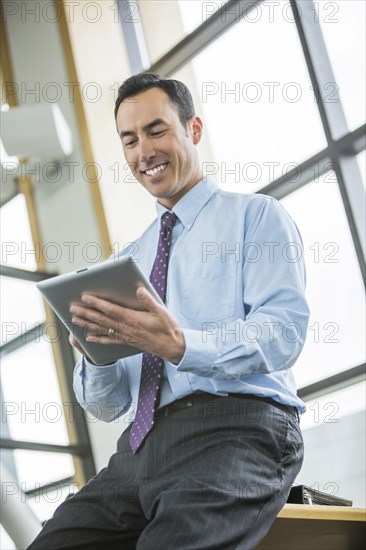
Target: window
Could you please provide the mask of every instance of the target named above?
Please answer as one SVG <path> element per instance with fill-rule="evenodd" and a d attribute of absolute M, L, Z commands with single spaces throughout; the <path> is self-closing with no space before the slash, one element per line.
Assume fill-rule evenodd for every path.
<path fill-rule="evenodd" d="M 48 519 L 75 484 L 80 484 L 95 472 L 84 418 L 73 397 L 69 399 L 66 395 L 73 396 L 70 377 L 73 364 L 73 355 L 65 340 L 65 335 L 60 331 L 52 314 L 46 312 L 42 298 L 34 284 L 48 275 L 37 271 L 37 255 L 31 234 L 26 204 L 23 194 L 19 194 L 1 207 L 2 242 L 0 287 L 1 297 L 1 379 L 2 457 L 13 478 L 12 482 L 19 483 L 19 488 L 41 522 Z M 63 364 L 57 364 L 55 354 L 62 358 Z M 65 381 L 69 386 L 69 392 L 65 391 Z M 60 374 L 65 369 L 61 385 Z"/>
<path fill-rule="evenodd" d="M 362 176 L 362 181 L 365 188 L 366 186 L 366 174 L 365 176 L 366 168 L 366 154 L 365 149 L 363 152 L 358 155 L 357 154 L 357 158 L 359 166 Z"/>
<path fill-rule="evenodd" d="M 1 376 L 4 402 L 10 435 L 14 440 L 31 441 L 36 441 L 43 443 L 66 445 L 70 443 L 66 427 L 66 419 L 70 415 L 65 415 L 64 406 L 60 391 L 50 343 L 48 339 L 47 330 L 39 333 L 35 340 L 6 355 L 2 360 L 2 372 Z"/>
<path fill-rule="evenodd" d="M 281 175 L 285 175 L 307 157 L 326 147 L 325 138 L 299 41 L 294 24 L 279 16 L 273 24 L 264 11 L 254 25 L 244 19 L 234 24 L 232 28 L 195 57 L 191 63 L 200 97 L 200 105 L 196 105 L 197 112 L 202 113 L 208 139 L 215 159 L 213 163 L 201 158 L 205 171 L 214 175 L 223 187 L 228 190 L 248 193 L 257 191 Z M 171 76 L 184 80 L 182 75 L 186 67 Z M 218 60 L 223 60 L 218 71 Z"/>
<path fill-rule="evenodd" d="M 31 231 L 29 224 L 27 210 L 24 195 L 20 193 L 7 203 L 1 207 L 0 225 L 1 229 L 1 248 L 0 263 L 9 266 L 34 271 L 36 268 L 36 260 L 34 252 L 35 248 L 32 240 Z"/>
<path fill-rule="evenodd" d="M 302 430 L 312 429 L 321 423 L 336 424 L 342 418 L 364 411 L 366 407 L 366 386 L 365 382 L 360 382 L 351 385 L 348 387 L 331 393 L 324 396 L 307 400 L 307 411 L 301 419 Z"/>
<path fill-rule="evenodd" d="M 300 388 L 362 363 L 365 355 L 364 336 L 366 331 L 365 322 L 364 293 L 362 279 L 344 209 L 334 172 L 328 172 L 324 176 L 282 199 L 283 204 L 298 226 L 303 239 L 307 272 L 307 295 L 311 313 L 307 338 L 304 348 L 294 368 L 295 377 Z"/>
<path fill-rule="evenodd" d="M 335 2 L 314 2 L 314 17 L 319 20 L 330 58 L 340 96 L 349 126 L 352 130 L 365 123 L 365 98 L 366 92 L 365 85 L 366 47 L 364 25 L 366 18 L 366 4 L 357 0 L 340 1 Z"/>
<path fill-rule="evenodd" d="M 201 0 L 196 0 L 193 2 L 190 0 L 178 0 L 178 4 L 182 20 L 183 27 L 186 34 L 188 34 L 192 32 L 203 23 L 223 6 L 227 3 L 227 0 L 217 0 L 213 1 Z"/>
<path fill-rule="evenodd" d="M 363 482 L 365 465 L 365 413 L 365 382 L 359 382 L 337 391 L 321 396 L 307 400 L 307 411 L 301 420 L 306 452 L 303 465 L 296 482 L 312 486 L 315 489 L 332 495 L 352 499 L 354 507 L 364 507 L 365 499 L 365 486 Z"/>
<path fill-rule="evenodd" d="M 139 1 L 130 3 L 132 9 L 131 18 L 142 23 L 145 38 L 151 63 L 153 63 L 165 54 L 179 42 L 184 39 L 211 16 L 227 3 L 227 0 L 216 0 L 212 1 L 202 0 L 179 0 L 174 2 L 163 0 L 137 0 Z M 154 20 L 154 24 L 150 23 Z"/>
<path fill-rule="evenodd" d="M 38 326 L 45 321 L 45 313 L 42 298 L 35 286 L 34 282 L 15 278 L 5 277 L 0 277 L 1 301 L 1 316 L 2 322 L 1 339 L 1 343 L 4 344 L 28 331 Z"/>

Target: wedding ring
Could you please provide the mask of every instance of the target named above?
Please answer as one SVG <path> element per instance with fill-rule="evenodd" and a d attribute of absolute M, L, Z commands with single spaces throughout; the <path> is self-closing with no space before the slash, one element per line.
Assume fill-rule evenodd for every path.
<path fill-rule="evenodd" d="M 110 337 L 114 337 L 113 336 L 115 332 L 116 331 L 112 328 L 109 328 L 108 332 L 108 336 Z"/>

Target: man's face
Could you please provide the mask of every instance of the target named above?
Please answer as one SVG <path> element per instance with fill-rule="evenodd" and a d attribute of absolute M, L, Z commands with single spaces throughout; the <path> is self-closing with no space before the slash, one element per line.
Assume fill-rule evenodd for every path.
<path fill-rule="evenodd" d="M 116 119 L 117 131 L 121 137 L 125 158 L 134 176 L 146 189 L 150 194 L 159 199 L 159 202 L 168 208 L 172 208 L 184 194 L 188 192 L 202 177 L 195 145 L 200 141 L 202 133 L 202 122 L 196 115 L 187 121 L 187 127 L 184 128 L 179 118 L 176 106 L 165 92 L 158 88 L 152 88 L 142 93 L 125 100 L 120 104 Z"/>

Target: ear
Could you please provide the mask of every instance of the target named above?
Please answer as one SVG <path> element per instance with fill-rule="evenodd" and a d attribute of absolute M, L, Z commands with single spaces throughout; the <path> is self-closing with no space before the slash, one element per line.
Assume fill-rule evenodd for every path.
<path fill-rule="evenodd" d="M 193 140 L 193 144 L 196 145 L 200 142 L 202 136 L 203 130 L 203 125 L 202 121 L 197 115 L 193 115 L 189 121 L 191 132 L 191 133 Z"/>

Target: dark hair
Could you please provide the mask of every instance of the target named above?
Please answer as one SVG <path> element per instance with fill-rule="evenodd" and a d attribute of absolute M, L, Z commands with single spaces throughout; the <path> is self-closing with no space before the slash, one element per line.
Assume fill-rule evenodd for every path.
<path fill-rule="evenodd" d="M 151 73 L 140 73 L 125 80 L 119 88 L 118 92 L 118 96 L 116 100 L 114 114 L 116 119 L 118 109 L 121 103 L 127 98 L 135 96 L 154 87 L 159 88 L 165 92 L 176 106 L 180 120 L 183 126 L 186 127 L 187 120 L 193 116 L 195 112 L 192 96 L 185 84 L 177 80 L 171 79 L 167 79 L 157 74 Z"/>

